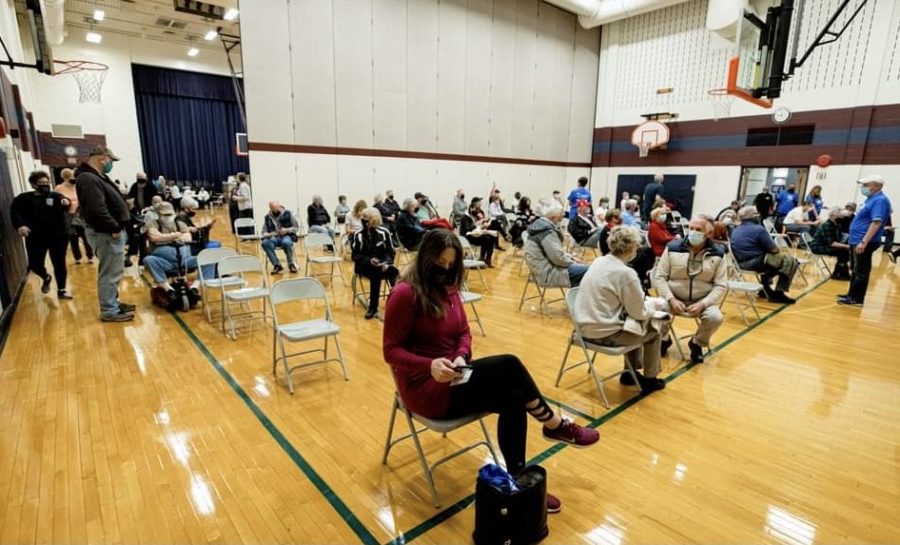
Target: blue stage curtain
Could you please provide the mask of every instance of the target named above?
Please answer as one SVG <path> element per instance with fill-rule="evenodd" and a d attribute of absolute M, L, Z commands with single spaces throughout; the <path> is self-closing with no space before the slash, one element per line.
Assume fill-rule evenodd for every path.
<path fill-rule="evenodd" d="M 192 186 L 199 184 L 220 191 L 222 181 L 235 172 L 249 172 L 249 160 L 235 155 L 235 133 L 246 131 L 242 121 L 231 78 L 227 77 L 133 64 L 132 69 L 138 120 L 144 165 L 151 179 L 163 174 L 168 179 L 190 182 Z"/>

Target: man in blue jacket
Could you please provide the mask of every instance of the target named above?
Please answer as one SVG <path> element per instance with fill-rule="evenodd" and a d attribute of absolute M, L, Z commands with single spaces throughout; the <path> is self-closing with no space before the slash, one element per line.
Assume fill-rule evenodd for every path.
<path fill-rule="evenodd" d="M 577 204 L 580 199 L 586 201 L 590 207 L 592 201 L 592 197 L 590 191 L 587 187 L 589 181 L 587 177 L 580 177 L 578 180 L 578 187 L 571 190 L 567 198 L 569 207 L 568 219 L 573 220 L 578 214 L 578 208 Z"/>

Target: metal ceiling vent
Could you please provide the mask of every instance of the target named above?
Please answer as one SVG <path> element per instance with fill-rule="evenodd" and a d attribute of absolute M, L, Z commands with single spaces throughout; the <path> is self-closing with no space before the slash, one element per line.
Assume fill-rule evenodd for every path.
<path fill-rule="evenodd" d="M 225 9 L 224 7 L 195 0 L 174 0 L 174 7 L 176 11 L 213 19 L 224 20 Z"/>
<path fill-rule="evenodd" d="M 178 29 L 183 29 L 187 27 L 187 23 L 182 21 L 171 19 L 164 17 L 158 17 L 155 22 L 155 25 L 160 27 Z"/>

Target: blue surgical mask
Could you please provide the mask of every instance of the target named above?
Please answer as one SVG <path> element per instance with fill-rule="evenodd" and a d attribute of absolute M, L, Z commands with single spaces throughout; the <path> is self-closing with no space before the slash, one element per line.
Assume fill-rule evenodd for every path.
<path fill-rule="evenodd" d="M 112 171 L 113 167 L 113 161 L 110 160 L 110 161 L 104 164 L 103 167 L 104 174 L 108 174 Z"/>
<path fill-rule="evenodd" d="M 695 247 L 700 245 L 704 242 L 705 238 L 704 234 L 700 232 L 696 231 L 689 231 L 687 238 L 688 242 L 691 246 L 695 246 Z"/>
<path fill-rule="evenodd" d="M 871 195 L 871 191 L 868 186 L 862 186 L 860 192 L 861 190 L 861 194 L 865 197 L 869 197 Z"/>

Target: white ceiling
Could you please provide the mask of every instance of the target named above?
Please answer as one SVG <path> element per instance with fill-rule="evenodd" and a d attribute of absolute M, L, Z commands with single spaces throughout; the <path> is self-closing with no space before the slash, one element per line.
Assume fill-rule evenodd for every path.
<path fill-rule="evenodd" d="M 65 20 L 68 39 L 76 34 L 81 34 L 91 28 L 101 33 L 111 33 L 146 39 L 182 44 L 192 43 L 196 47 L 222 51 L 222 45 L 219 39 L 208 41 L 204 40 L 204 35 L 211 29 L 222 27 L 222 32 L 236 36 L 241 35 L 239 21 L 214 20 L 191 14 L 175 11 L 173 0 L 65 0 Z M 227 8 L 237 8 L 237 0 L 210 0 L 205 3 L 215 4 Z M 95 8 L 105 10 L 105 19 L 97 24 L 92 22 Z M 25 0 L 15 0 L 17 11 L 25 12 Z M 162 26 L 167 21 L 173 21 L 167 26 Z"/>

